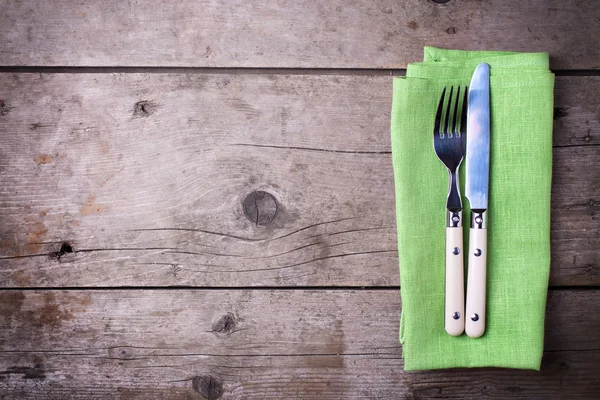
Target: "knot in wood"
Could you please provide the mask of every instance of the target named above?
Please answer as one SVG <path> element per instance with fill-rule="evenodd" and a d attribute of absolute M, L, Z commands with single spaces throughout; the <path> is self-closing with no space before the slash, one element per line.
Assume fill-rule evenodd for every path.
<path fill-rule="evenodd" d="M 228 312 L 228 313 L 219 318 L 212 326 L 212 331 L 222 333 L 228 334 L 233 332 L 237 324 L 235 316 L 233 313 Z"/>
<path fill-rule="evenodd" d="M 278 204 L 274 196 L 267 192 L 263 191 L 255 191 L 246 196 L 243 202 L 244 214 L 249 220 L 258 226 L 263 226 L 269 224 L 275 219 L 278 209 Z"/>
<path fill-rule="evenodd" d="M 134 113 L 133 113 L 135 117 L 147 117 L 151 115 L 156 109 L 158 107 L 156 103 L 150 101 L 144 100 L 136 103 L 134 107 Z"/>
<path fill-rule="evenodd" d="M 5 101 L 1 99 L 0 100 L 0 116 L 4 116 L 8 114 L 11 111 L 11 107 L 8 107 Z"/>
<path fill-rule="evenodd" d="M 192 379 L 192 385 L 194 390 L 199 393 L 204 399 L 209 400 L 214 400 L 220 398 L 222 394 L 223 390 L 222 384 L 217 379 L 210 375 L 205 375 L 203 376 L 197 376 Z"/>
<path fill-rule="evenodd" d="M 63 242 L 59 250 L 51 253 L 49 255 L 50 258 L 55 260 L 60 261 L 63 256 L 68 253 L 73 253 L 74 251 L 72 246 L 67 242 Z"/>

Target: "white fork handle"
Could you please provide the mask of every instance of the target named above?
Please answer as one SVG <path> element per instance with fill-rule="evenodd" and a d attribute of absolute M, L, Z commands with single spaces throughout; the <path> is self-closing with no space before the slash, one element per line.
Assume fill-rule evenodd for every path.
<path fill-rule="evenodd" d="M 470 337 L 476 338 L 482 336 L 485 330 L 486 308 L 486 271 L 487 249 L 487 229 L 476 229 L 470 228 L 470 235 L 468 266 L 467 294 L 466 303 L 466 321 L 465 328 L 466 334 Z"/>
<path fill-rule="evenodd" d="M 458 227 L 446 227 L 446 234 L 445 288 L 445 329 L 448 334 L 452 336 L 457 336 L 463 333 L 465 325 L 464 310 L 465 306 L 464 301 L 464 293 L 463 230 L 462 226 Z"/>

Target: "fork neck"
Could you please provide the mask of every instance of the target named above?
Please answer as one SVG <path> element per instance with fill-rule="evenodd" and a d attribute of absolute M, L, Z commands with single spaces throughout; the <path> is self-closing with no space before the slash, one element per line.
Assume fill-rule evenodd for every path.
<path fill-rule="evenodd" d="M 446 207 L 448 211 L 447 220 L 447 227 L 458 227 L 462 226 L 462 204 L 458 182 L 458 177 L 457 168 L 453 169 L 454 170 L 449 169 L 449 188 Z"/>

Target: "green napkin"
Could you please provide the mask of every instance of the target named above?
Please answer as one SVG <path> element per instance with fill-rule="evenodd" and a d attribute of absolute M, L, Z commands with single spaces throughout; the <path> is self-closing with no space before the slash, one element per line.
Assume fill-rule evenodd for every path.
<path fill-rule="evenodd" d="M 396 206 L 402 306 L 400 333 L 406 370 L 493 366 L 539 370 L 543 349 L 544 317 L 550 261 L 550 201 L 552 154 L 553 93 L 554 76 L 549 70 L 549 62 L 547 53 L 526 53 L 448 50 L 426 47 L 424 62 L 409 64 L 406 76 L 394 79 L 391 125 L 392 149 L 396 196 Z M 444 331 L 445 229 L 445 204 L 448 187 L 448 176 L 445 168 L 435 155 L 433 148 L 433 128 L 436 109 L 443 87 L 447 85 L 468 85 L 476 65 L 482 62 L 490 64 L 491 148 L 487 275 L 487 309 L 486 332 L 481 338 L 451 337 Z M 464 196 L 464 164 L 460 170 L 464 212 L 464 248 L 468 248 L 469 216 L 468 202 Z M 467 271 L 467 259 L 465 255 L 465 278 Z"/>

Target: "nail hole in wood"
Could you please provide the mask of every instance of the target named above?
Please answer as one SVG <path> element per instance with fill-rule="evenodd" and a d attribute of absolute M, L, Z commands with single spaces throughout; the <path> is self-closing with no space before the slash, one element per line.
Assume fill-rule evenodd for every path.
<path fill-rule="evenodd" d="M 65 254 L 74 252 L 72 245 L 67 242 L 63 242 L 59 250 L 51 253 L 49 255 L 50 258 L 59 261 Z"/>
<path fill-rule="evenodd" d="M 206 375 L 202 376 L 197 376 L 192 379 L 192 386 L 195 391 L 199 393 L 204 399 L 209 400 L 215 400 L 221 397 L 223 390 L 222 385 L 217 379 L 210 375 Z"/>
<path fill-rule="evenodd" d="M 567 370 L 569 368 L 568 364 L 563 361 L 564 362 L 561 362 L 559 366 L 559 370 Z"/>
<path fill-rule="evenodd" d="M 275 219 L 278 209 L 278 203 L 274 196 L 267 192 L 263 191 L 255 191 L 246 196 L 243 202 L 244 213 L 247 218 L 257 226 L 264 226 L 270 223 Z"/>
<path fill-rule="evenodd" d="M 433 2 L 439 4 L 447 3 L 451 0 L 433 0 Z"/>
<path fill-rule="evenodd" d="M 126 348 L 122 348 L 118 350 L 117 355 L 121 360 L 130 360 L 134 359 L 134 355 L 131 350 L 131 349 Z"/>
<path fill-rule="evenodd" d="M 455 27 L 450 27 L 445 31 L 449 34 L 455 34 L 457 31 Z"/>

